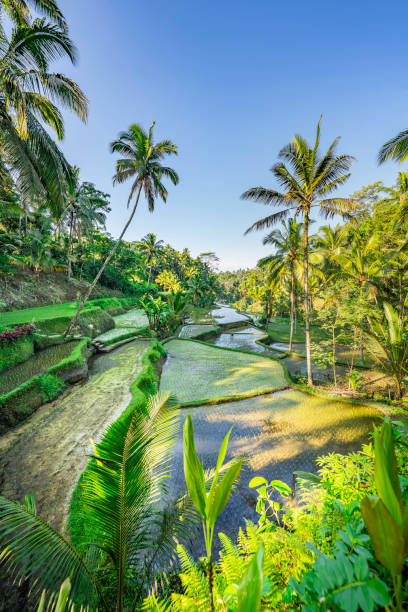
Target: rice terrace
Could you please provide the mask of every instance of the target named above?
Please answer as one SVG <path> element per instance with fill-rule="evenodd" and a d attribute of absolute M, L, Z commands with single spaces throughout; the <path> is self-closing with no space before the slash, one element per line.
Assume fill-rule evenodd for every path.
<path fill-rule="evenodd" d="M 407 7 L 394 1 L 364 9 L 351 1 L 342 6 L 257 3 L 171 3 L 105 3 L 58 0 L 0 0 L 0 612 L 401 612 L 408 609 L 408 139 L 405 83 Z"/>

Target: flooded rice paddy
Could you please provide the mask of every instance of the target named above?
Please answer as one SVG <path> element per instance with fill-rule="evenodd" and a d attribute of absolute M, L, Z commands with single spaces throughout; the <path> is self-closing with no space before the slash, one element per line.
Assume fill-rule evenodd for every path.
<path fill-rule="evenodd" d="M 320 399 L 293 390 L 234 402 L 216 405 L 182 409 L 179 435 L 174 453 L 174 468 L 173 493 L 180 492 L 184 486 L 182 455 L 182 425 L 187 414 L 191 415 L 194 428 L 197 452 L 205 468 L 214 467 L 220 446 L 229 429 L 233 426 L 227 459 L 242 456 L 248 457 L 248 465 L 242 474 L 240 482 L 227 507 L 219 519 L 217 529 L 232 537 L 236 535 L 238 526 L 244 526 L 246 520 L 257 521 L 257 515 L 255 511 L 256 495 L 247 485 L 254 475 L 262 475 L 269 479 L 280 479 L 292 486 L 292 475 L 294 470 L 316 471 L 315 458 L 333 451 L 344 453 L 359 449 L 367 439 L 375 423 L 379 420 L 380 414 L 372 407 L 332 400 Z M 204 553 L 200 541 L 193 549 L 194 554 L 200 555 Z"/>

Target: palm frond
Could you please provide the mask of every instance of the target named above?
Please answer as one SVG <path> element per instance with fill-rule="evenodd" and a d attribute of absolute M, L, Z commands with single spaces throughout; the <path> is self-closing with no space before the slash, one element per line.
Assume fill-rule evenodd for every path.
<path fill-rule="evenodd" d="M 16 582 L 24 578 L 30 580 L 32 592 L 39 597 L 39 592 L 44 588 L 51 592 L 56 591 L 64 578 L 70 575 L 73 583 L 72 598 L 87 604 L 93 602 L 99 590 L 92 572 L 71 544 L 50 526 L 36 515 L 35 506 L 32 499 L 28 499 L 25 506 L 0 497 L 0 540 L 1 546 L 0 563 Z"/>
<path fill-rule="evenodd" d="M 148 400 L 147 404 L 136 411 L 130 409 L 117 421 L 110 426 L 102 441 L 97 446 L 97 454 L 85 473 L 82 489 L 82 513 L 84 521 L 92 525 L 94 544 L 110 556 L 112 571 L 112 582 L 117 583 L 118 591 L 123 593 L 126 569 L 143 557 L 149 547 L 149 536 L 152 525 L 153 507 L 158 503 L 166 488 L 165 484 L 169 471 L 169 455 L 176 436 L 178 414 L 173 407 L 168 394 L 159 394 Z"/>
<path fill-rule="evenodd" d="M 385 143 L 381 148 L 378 155 L 378 163 L 381 164 L 390 159 L 397 161 L 402 162 L 406 160 L 408 156 L 408 130 L 406 130 L 401 132 L 396 136 Z"/>
<path fill-rule="evenodd" d="M 289 214 L 291 209 L 280 211 L 257 221 L 252 225 L 245 231 L 245 235 L 254 230 L 258 231 L 263 230 L 272 226 L 286 218 Z"/>

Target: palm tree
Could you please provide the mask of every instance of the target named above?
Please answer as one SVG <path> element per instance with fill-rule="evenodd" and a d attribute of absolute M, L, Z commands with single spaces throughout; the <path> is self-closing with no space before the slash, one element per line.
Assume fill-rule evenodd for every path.
<path fill-rule="evenodd" d="M 31 14 L 29 8 L 30 3 L 36 11 L 45 15 L 62 29 L 67 30 L 67 24 L 65 19 L 55 0 L 29 0 L 28 3 L 23 0 L 1 0 L 0 5 L 0 19 L 2 10 L 9 16 L 16 25 L 21 26 L 29 25 Z"/>
<path fill-rule="evenodd" d="M 386 205 L 397 208 L 396 213 L 397 217 L 396 224 L 400 226 L 404 224 L 408 219 L 408 173 L 400 171 L 397 178 L 396 185 L 390 188 L 386 187 L 382 187 L 381 191 L 386 193 L 386 197 L 380 200 L 377 205 L 378 206 Z"/>
<path fill-rule="evenodd" d="M 342 250 L 346 242 L 346 233 L 343 226 L 337 225 L 334 227 L 328 225 L 320 227 L 320 228 L 315 240 L 315 247 L 319 259 L 328 273 L 333 271 L 333 268 L 336 263 L 336 257 L 341 254 Z"/>
<path fill-rule="evenodd" d="M 292 211 L 303 216 L 303 249 L 305 325 L 308 384 L 313 385 L 310 344 L 309 287 L 309 230 L 311 209 L 317 207 L 326 218 L 339 214 L 348 216 L 357 204 L 350 198 L 328 197 L 331 193 L 344 184 L 350 175 L 349 170 L 354 159 L 348 155 L 336 155 L 335 152 L 339 138 L 334 140 L 325 154 L 320 157 L 319 150 L 321 119 L 319 119 L 315 141 L 312 148 L 301 135 L 295 135 L 290 143 L 281 150 L 278 156 L 282 161 L 275 164 L 271 170 L 275 178 L 284 190 L 283 192 L 263 187 L 254 187 L 243 193 L 241 198 L 274 206 L 284 207 L 284 209 L 255 222 L 245 233 L 255 230 L 263 230 L 286 218 Z"/>
<path fill-rule="evenodd" d="M 131 125 L 128 131 L 120 134 L 118 139 L 111 143 L 111 152 L 123 155 L 116 163 L 116 172 L 113 178 L 113 183 L 123 183 L 130 179 L 134 179 L 131 188 L 127 204 L 129 206 L 135 196 L 135 201 L 131 213 L 116 242 L 86 293 L 73 318 L 64 333 L 65 337 L 74 325 L 80 313 L 91 294 L 103 272 L 116 252 L 126 231 L 131 223 L 137 208 L 142 190 L 146 198 L 149 211 L 153 213 L 156 198 L 160 197 L 166 203 L 168 193 L 162 181 L 163 177 L 169 178 L 174 185 L 178 184 L 179 178 L 175 170 L 167 166 L 162 165 L 161 161 L 167 156 L 172 154 L 177 155 L 178 151 L 177 146 L 168 139 L 154 144 L 153 135 L 154 121 L 148 133 L 138 124 Z"/>
<path fill-rule="evenodd" d="M 69 575 L 72 583 L 71 600 L 84 605 L 98 605 L 98 609 L 122 611 L 126 601 L 132 601 L 134 611 L 153 574 L 175 560 L 176 541 L 190 541 L 197 518 L 190 499 L 184 494 L 172 502 L 168 492 L 170 458 L 178 431 L 178 414 L 167 394 L 157 394 L 140 410 L 127 410 L 123 417 L 112 424 L 104 438 L 95 448 L 95 454 L 84 475 L 80 502 L 83 525 L 82 540 L 76 548 L 37 515 L 32 498 L 27 498 L 25 506 L 0 497 L 0 538 L 2 563 L 16 581 L 22 578 L 30 580 L 34 595 L 39 596 L 43 587 L 51 594 L 58 591 L 62 581 Z M 101 584 L 108 584 L 115 601 L 106 601 Z"/>
<path fill-rule="evenodd" d="M 68 248 L 68 280 L 71 280 L 72 266 L 72 254 L 74 233 L 76 234 L 81 248 L 82 246 L 82 236 L 84 232 L 89 236 L 95 228 L 100 226 L 105 227 L 106 215 L 110 210 L 109 206 L 108 195 L 96 189 L 92 183 L 85 182 L 81 183 L 79 176 L 79 168 L 74 167 L 66 184 L 66 206 L 58 224 L 54 231 L 56 235 L 61 222 L 67 221 L 69 229 Z"/>
<path fill-rule="evenodd" d="M 341 266 L 341 273 L 355 281 L 358 288 L 360 307 L 360 317 L 359 321 L 360 333 L 360 345 L 359 350 L 361 363 L 363 360 L 363 339 L 362 324 L 363 318 L 362 307 L 364 290 L 368 284 L 374 292 L 376 284 L 376 279 L 380 269 L 380 264 L 376 256 L 378 245 L 378 236 L 374 235 L 365 243 L 357 236 L 350 250 L 342 252 L 336 259 Z"/>
<path fill-rule="evenodd" d="M 393 308 L 391 304 L 384 302 L 383 306 L 385 318 L 385 324 L 379 317 L 369 317 L 370 330 L 363 330 L 372 344 L 368 343 L 368 349 L 374 358 L 383 368 L 388 373 L 394 378 L 396 386 L 396 398 L 400 399 L 402 395 L 402 387 L 401 383 L 408 373 L 408 336 L 406 332 L 408 321 L 406 317 L 400 322 L 398 312 Z"/>
<path fill-rule="evenodd" d="M 80 88 L 73 81 L 62 74 L 49 72 L 49 63 L 58 57 L 67 58 L 74 63 L 76 59 L 76 51 L 67 34 L 56 26 L 37 20 L 31 25 L 14 28 L 9 37 L 0 24 L 0 154 L 2 170 L 10 175 L 16 188 L 20 194 L 26 211 L 34 203 L 47 200 L 55 216 L 59 216 L 64 208 L 65 182 L 70 173 L 70 168 L 63 155 L 46 129 L 51 128 L 61 140 L 64 135 L 64 125 L 59 107 L 68 109 L 85 121 L 87 117 L 88 103 Z"/>
<path fill-rule="evenodd" d="M 295 308 L 295 269 L 300 265 L 301 257 L 301 235 L 303 227 L 303 223 L 297 223 L 295 219 L 289 219 L 287 223 L 285 220 L 282 222 L 283 230 L 274 230 L 263 239 L 263 244 L 272 245 L 277 250 L 274 254 L 263 258 L 257 262 L 259 267 L 268 266 L 268 276 L 273 281 L 278 280 L 285 280 L 289 275 L 290 283 L 290 328 L 289 351 L 292 351 L 293 345 L 294 320 Z"/>
<path fill-rule="evenodd" d="M 164 240 L 157 240 L 157 236 L 153 233 L 148 233 L 143 237 L 141 241 L 136 242 L 136 245 L 139 251 L 144 256 L 145 262 L 149 267 L 148 276 L 148 285 L 150 284 L 151 274 L 153 264 L 155 260 L 161 252 L 164 246 Z"/>

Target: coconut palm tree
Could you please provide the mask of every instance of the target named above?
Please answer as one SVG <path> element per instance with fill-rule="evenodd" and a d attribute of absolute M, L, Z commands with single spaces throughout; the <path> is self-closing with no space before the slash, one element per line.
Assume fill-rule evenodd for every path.
<path fill-rule="evenodd" d="M 83 476 L 80 502 L 83 527 L 78 548 L 39 517 L 32 497 L 28 497 L 24 505 L 0 497 L 0 540 L 2 565 L 17 581 L 22 578 L 29 579 L 34 598 L 39 596 L 44 588 L 51 594 L 59 591 L 61 582 L 70 576 L 72 586 L 71 595 L 73 602 L 85 605 L 96 605 L 101 610 L 122 612 L 126 600 L 135 610 L 153 574 L 176 559 L 175 548 L 178 541 L 190 541 L 197 518 L 190 499 L 184 495 L 172 501 L 168 492 L 170 460 L 178 430 L 178 414 L 167 394 L 155 394 L 141 410 L 127 410 L 123 417 L 112 424 L 104 438 L 95 448 L 95 454 Z M 108 584 L 112 597 L 107 601 L 102 584 Z M 100 563 L 101 554 L 104 560 Z"/>
<path fill-rule="evenodd" d="M 297 223 L 296 219 L 289 219 L 287 223 L 285 220 L 282 222 L 283 230 L 274 230 L 263 239 L 263 245 L 272 245 L 277 250 L 274 254 L 263 258 L 258 261 L 258 266 L 263 267 L 267 266 L 270 280 L 286 280 L 289 276 L 290 288 L 290 328 L 289 351 L 292 351 L 293 345 L 294 320 L 295 310 L 295 270 L 301 265 L 301 247 L 302 243 L 301 238 L 303 227 L 303 223 Z"/>
<path fill-rule="evenodd" d="M 362 308 L 364 291 L 367 286 L 371 288 L 372 295 L 375 295 L 375 290 L 379 273 L 381 268 L 381 264 L 376 256 L 377 252 L 379 239 L 377 235 L 374 235 L 364 243 L 359 237 L 356 237 L 350 249 L 342 251 L 336 258 L 341 267 L 341 274 L 355 281 L 357 285 L 360 305 L 360 318 L 359 322 L 360 330 L 360 361 L 363 362 L 363 336 L 362 327 L 363 317 Z"/>
<path fill-rule="evenodd" d="M 163 177 L 168 178 L 175 186 L 178 182 L 179 178 L 175 170 L 162 164 L 162 160 L 169 155 L 177 155 L 178 151 L 177 146 L 169 140 L 164 140 L 155 144 L 153 137 L 153 133 L 155 122 L 154 122 L 147 133 L 139 124 L 132 124 L 128 131 L 120 134 L 118 139 L 111 143 L 111 153 L 118 153 L 123 156 L 116 163 L 116 172 L 113 178 L 113 184 L 121 184 L 132 178 L 133 180 L 127 204 L 129 206 L 135 197 L 131 213 L 110 253 L 106 258 L 95 278 L 86 293 L 73 318 L 65 331 L 65 337 L 75 324 L 80 313 L 95 287 L 104 270 L 116 252 L 134 216 L 143 190 L 150 213 L 154 211 L 156 198 L 160 197 L 166 203 L 168 192 L 162 181 Z"/>
<path fill-rule="evenodd" d="M 79 176 L 79 168 L 74 167 L 66 183 L 66 205 L 63 213 L 55 229 L 55 236 L 57 233 L 60 225 L 65 222 L 68 226 L 68 248 L 67 252 L 68 262 L 68 280 L 71 280 L 72 266 L 72 255 L 74 234 L 76 234 L 81 248 L 83 232 L 89 236 L 92 234 L 93 230 L 99 227 L 105 227 L 106 217 L 107 213 L 110 212 L 108 195 L 96 189 L 92 183 L 85 182 L 81 182 Z"/>
<path fill-rule="evenodd" d="M 47 200 L 55 216 L 59 216 L 64 208 L 65 182 L 70 173 L 70 168 L 63 155 L 48 132 L 48 128 L 52 129 L 60 140 L 64 135 L 64 127 L 60 107 L 70 110 L 85 121 L 87 117 L 88 105 L 86 98 L 76 83 L 62 74 L 49 72 L 50 62 L 57 58 L 68 58 L 71 62 L 76 62 L 76 50 L 66 33 L 57 26 L 36 19 L 31 25 L 14 28 L 9 36 L 0 24 L 0 153 L 2 169 L 11 175 L 15 186 L 21 196 L 25 209 L 38 202 Z"/>
<path fill-rule="evenodd" d="M 283 207 L 283 209 L 256 222 L 247 229 L 245 233 L 270 227 L 286 218 L 291 213 L 303 216 L 303 250 L 305 326 L 308 384 L 313 385 L 310 346 L 309 277 L 309 235 L 310 215 L 313 208 L 317 208 L 326 218 L 339 214 L 347 217 L 356 206 L 355 200 L 348 198 L 330 197 L 330 194 L 343 185 L 350 175 L 349 171 L 353 160 L 350 155 L 339 155 L 335 153 L 339 138 L 334 140 L 325 154 L 321 156 L 319 152 L 321 122 L 320 118 L 317 128 L 315 140 L 311 147 L 301 135 L 295 135 L 290 143 L 280 150 L 278 157 L 282 160 L 270 169 L 283 191 L 261 187 L 254 187 L 243 193 L 241 198 L 274 206 Z"/>
<path fill-rule="evenodd" d="M 23 0 L 1 0 L 0 5 L 0 18 L 3 11 L 18 26 L 24 26 L 29 25 L 31 19 L 30 4 L 34 10 L 42 14 L 59 26 L 62 29 L 67 30 L 67 23 L 62 13 L 55 0 L 29 0 L 28 3 Z"/>
<path fill-rule="evenodd" d="M 390 188 L 386 187 L 382 187 L 381 191 L 387 195 L 383 199 L 379 200 L 377 206 L 382 206 L 384 205 L 392 207 L 392 210 L 396 208 L 395 214 L 396 218 L 396 225 L 401 226 L 408 220 L 408 172 L 399 171 L 395 186 Z"/>
<path fill-rule="evenodd" d="M 143 255 L 146 264 L 149 268 L 148 275 L 148 285 L 150 284 L 151 274 L 153 264 L 155 260 L 161 252 L 164 247 L 164 240 L 157 240 L 157 236 L 153 233 L 148 233 L 139 241 L 135 243 L 139 251 Z"/>

